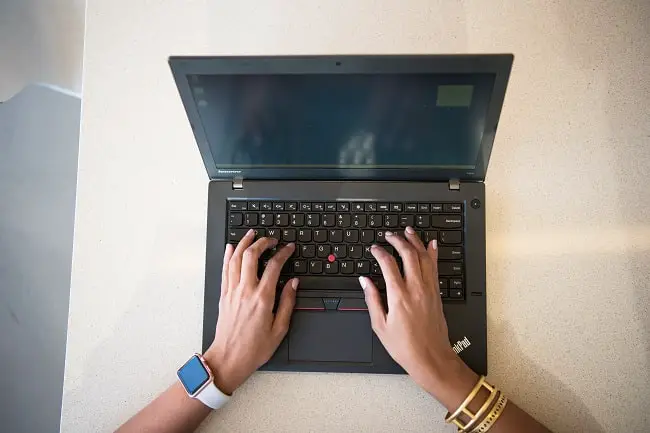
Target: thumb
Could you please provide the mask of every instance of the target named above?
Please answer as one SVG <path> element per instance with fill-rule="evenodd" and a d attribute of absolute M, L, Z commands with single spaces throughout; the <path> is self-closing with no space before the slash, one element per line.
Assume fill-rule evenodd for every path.
<path fill-rule="evenodd" d="M 371 279 L 362 276 L 358 279 L 364 291 L 366 304 L 367 304 L 373 330 L 377 333 L 377 331 L 383 329 L 386 321 L 386 313 L 380 296 L 377 288 Z"/>
<path fill-rule="evenodd" d="M 299 282 L 297 278 L 293 278 L 286 283 L 282 291 L 281 297 L 279 302 L 272 329 L 272 331 L 276 338 L 279 344 L 282 340 L 288 331 L 291 317 L 295 305 L 296 295 L 296 291 Z"/>

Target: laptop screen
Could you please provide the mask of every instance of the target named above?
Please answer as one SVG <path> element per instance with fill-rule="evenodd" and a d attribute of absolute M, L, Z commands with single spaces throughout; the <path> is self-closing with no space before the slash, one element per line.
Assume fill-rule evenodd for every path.
<path fill-rule="evenodd" d="M 366 74 L 345 74 L 212 75 L 190 75 L 189 84 L 214 161 L 218 167 L 257 168 L 434 168 L 470 170 L 475 167 L 482 140 L 495 77 L 493 73 L 470 73 L 452 74 L 432 73 Z"/>

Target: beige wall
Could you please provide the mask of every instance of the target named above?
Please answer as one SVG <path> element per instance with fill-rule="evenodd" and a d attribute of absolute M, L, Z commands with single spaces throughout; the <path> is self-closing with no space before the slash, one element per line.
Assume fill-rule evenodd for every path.
<path fill-rule="evenodd" d="M 81 80 L 83 48 L 85 0 L 1 0 L 0 5 L 0 101 L 6 100 L 18 92 L 27 84 L 33 82 L 44 82 L 67 89 L 79 94 L 81 90 Z"/>

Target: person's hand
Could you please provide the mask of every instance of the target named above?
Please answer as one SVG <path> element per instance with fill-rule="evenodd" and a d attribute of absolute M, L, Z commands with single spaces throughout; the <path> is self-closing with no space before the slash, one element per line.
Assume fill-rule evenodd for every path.
<path fill-rule="evenodd" d="M 437 241 L 432 241 L 426 249 L 412 227 L 406 227 L 405 239 L 388 231 L 385 238 L 397 251 L 402 259 L 404 276 L 401 275 L 396 261 L 393 256 L 380 246 L 373 244 L 371 251 L 381 268 L 386 284 L 388 311 L 385 310 L 379 293 L 371 279 L 361 276 L 360 282 L 364 290 L 373 329 L 388 352 L 418 384 L 448 407 L 457 407 L 474 385 L 478 378 L 453 351 L 448 338 L 448 331 L 440 297 L 437 267 Z"/>
<path fill-rule="evenodd" d="M 254 231 L 250 230 L 235 248 L 230 244 L 226 248 L 223 264 L 221 294 L 219 305 L 219 312 L 214 341 L 204 355 L 215 376 L 215 385 L 225 393 L 230 394 L 271 357 L 288 331 L 291 316 L 295 302 L 298 279 L 289 280 L 283 289 L 277 312 L 273 315 L 273 309 L 277 285 L 281 269 L 294 250 L 295 244 L 288 244 L 283 247 L 270 259 L 261 279 L 258 279 L 258 262 L 263 252 L 277 244 L 277 240 L 270 238 L 261 238 L 254 242 Z"/>

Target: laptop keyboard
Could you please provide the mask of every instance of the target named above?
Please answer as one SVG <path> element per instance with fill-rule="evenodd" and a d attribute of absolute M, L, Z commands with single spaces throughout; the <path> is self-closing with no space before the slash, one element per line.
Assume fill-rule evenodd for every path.
<path fill-rule="evenodd" d="M 425 244 L 434 239 L 438 240 L 438 266 L 441 296 L 444 300 L 457 301 L 465 298 L 464 271 L 464 238 L 463 203 L 359 202 L 329 202 L 227 201 L 228 219 L 227 243 L 237 244 L 250 228 L 256 230 L 256 237 L 271 237 L 279 240 L 277 247 L 265 253 L 261 260 L 259 269 L 260 277 L 268 261 L 283 243 L 296 242 L 296 250 L 283 269 L 281 281 L 296 276 L 301 278 L 301 289 L 360 290 L 357 278 L 362 275 L 372 278 L 381 290 L 385 290 L 381 269 L 369 250 L 374 243 L 380 244 L 395 257 L 401 272 L 402 264 L 399 255 L 384 239 L 387 230 L 403 236 L 405 227 L 412 226 Z"/>

